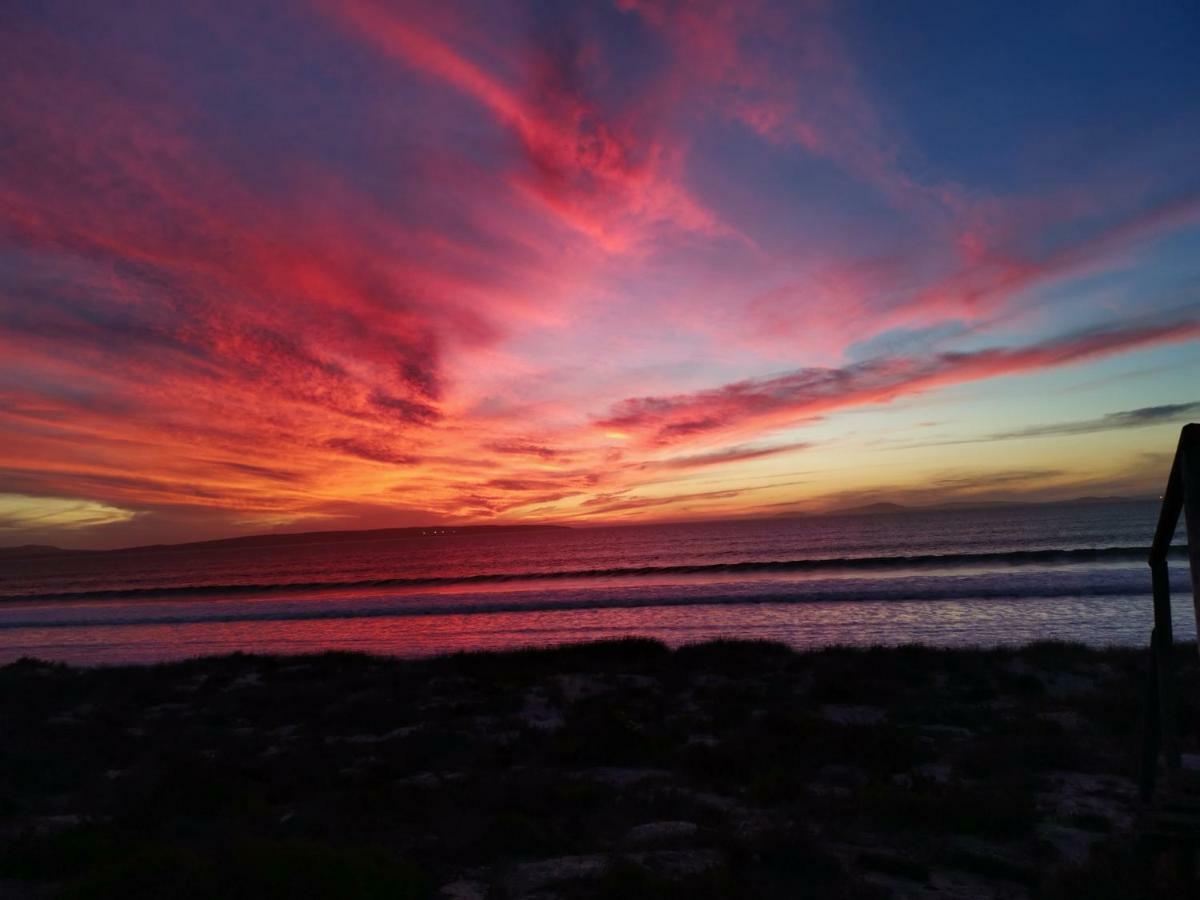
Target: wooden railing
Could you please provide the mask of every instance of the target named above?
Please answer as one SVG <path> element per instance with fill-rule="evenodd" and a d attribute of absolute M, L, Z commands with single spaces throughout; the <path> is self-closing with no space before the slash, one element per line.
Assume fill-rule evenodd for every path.
<path fill-rule="evenodd" d="M 1173 643 L 1170 589 L 1167 557 L 1181 511 L 1185 518 L 1188 540 L 1188 551 L 1194 607 L 1200 625 L 1200 424 L 1188 424 L 1182 430 L 1171 469 L 1149 558 L 1153 591 L 1154 625 L 1151 635 L 1151 663 L 1149 667 L 1141 785 L 1143 798 L 1153 795 L 1160 752 L 1164 759 L 1169 777 L 1178 771 L 1181 763 L 1172 648 Z"/>

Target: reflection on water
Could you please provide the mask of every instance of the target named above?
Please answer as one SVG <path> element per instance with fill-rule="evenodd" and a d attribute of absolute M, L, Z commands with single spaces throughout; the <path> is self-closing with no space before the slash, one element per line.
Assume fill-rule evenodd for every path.
<path fill-rule="evenodd" d="M 671 645 L 727 637 L 781 641 L 799 649 L 841 644 L 861 645 L 915 642 L 946 646 L 1010 644 L 1045 639 L 1081 640 L 1094 645 L 1146 645 L 1153 616 L 1145 596 L 1042 600 L 866 601 L 585 609 L 333 619 L 221 621 L 110 626 L 106 628 L 27 627 L 4 631 L 0 662 L 30 655 L 82 664 L 158 661 L 227 652 L 302 653 L 333 649 L 416 656 L 464 650 L 503 649 L 637 635 L 660 639 Z M 1193 639 L 1196 632 L 1190 603 L 1176 603 L 1175 630 L 1180 639 Z"/>
<path fill-rule="evenodd" d="M 802 648 L 838 643 L 1002 644 L 1049 638 L 1144 646 L 1152 623 L 1145 545 L 1154 531 L 1156 504 L 1126 502 L 761 521 L 477 534 L 435 539 L 364 538 L 298 546 L 175 548 L 9 560 L 0 574 L 0 663 L 26 655 L 84 663 L 151 661 L 233 651 L 296 652 L 348 649 L 405 655 L 550 644 L 637 634 L 678 643 L 723 637 L 771 639 Z M 1171 562 L 1180 639 L 1194 638 L 1186 563 Z"/>

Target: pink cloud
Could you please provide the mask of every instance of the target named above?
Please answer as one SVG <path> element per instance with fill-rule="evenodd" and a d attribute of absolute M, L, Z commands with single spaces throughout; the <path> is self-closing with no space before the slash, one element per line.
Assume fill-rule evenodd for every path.
<path fill-rule="evenodd" d="M 1021 348 L 1001 348 L 942 354 L 921 358 L 880 358 L 839 368 L 805 368 L 772 378 L 740 381 L 697 393 L 669 396 L 630 398 L 619 403 L 595 426 L 635 434 L 644 446 L 661 446 L 684 442 L 705 435 L 722 434 L 728 436 L 768 431 L 843 409 L 881 403 L 951 385 L 1007 375 L 1061 367 L 1147 347 L 1200 339 L 1200 321 L 1187 320 L 1163 325 L 1135 326 L 1072 335 Z"/>
<path fill-rule="evenodd" d="M 0 289 L 0 354 L 43 392 L 27 392 L 5 409 L 13 434 L 0 453 L 6 489 L 55 494 L 86 489 L 125 503 L 203 505 L 267 512 L 318 506 L 330 492 L 364 490 L 381 464 L 411 468 L 447 415 L 447 347 L 459 358 L 495 346 L 509 326 L 540 319 L 557 298 L 559 262 L 541 257 L 540 235 L 510 218 L 497 233 L 482 216 L 474 245 L 408 220 L 401 210 L 385 212 L 328 173 L 297 166 L 295 194 L 283 200 L 238 177 L 209 150 L 187 137 L 186 106 L 160 95 L 153 77 L 94 79 L 95 65 L 120 74 L 137 64 L 121 57 L 96 60 L 77 47 L 32 32 L 2 43 L 21 75 L 0 100 L 0 114 L 12 133 L 4 179 L 0 180 L 0 232 L 27 260 Z M 243 463 L 248 451 L 270 454 L 275 475 Z M 436 505 L 437 486 L 419 492 Z"/>
<path fill-rule="evenodd" d="M 452 41 L 415 26 L 413 17 L 391 13 L 371 0 L 353 0 L 328 6 L 329 13 L 387 55 L 477 101 L 518 140 L 528 166 L 511 176 L 515 185 L 567 225 L 587 235 L 610 253 L 635 249 L 658 225 L 705 234 L 720 234 L 724 228 L 683 186 L 678 178 L 681 159 L 678 151 L 655 136 L 645 122 L 610 117 L 582 90 L 577 73 L 563 68 L 581 64 L 578 59 L 564 62 L 531 49 L 514 67 L 525 70 L 528 84 L 516 87 L 455 50 Z"/>

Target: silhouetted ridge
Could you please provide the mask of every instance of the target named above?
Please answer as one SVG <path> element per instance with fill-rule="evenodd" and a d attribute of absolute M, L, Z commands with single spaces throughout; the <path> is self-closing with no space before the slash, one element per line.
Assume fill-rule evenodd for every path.
<path fill-rule="evenodd" d="M 10 548 L 0 548 L 0 554 L 11 555 L 80 554 L 84 555 L 215 549 L 245 547 L 290 547 L 308 545 L 437 537 L 466 536 L 476 534 L 522 533 L 569 530 L 569 526 L 550 524 L 516 524 L 512 525 L 441 525 L 370 529 L 342 530 L 259 534 L 171 544 L 153 544 L 102 550 L 70 549 L 38 545 L 28 545 Z"/>

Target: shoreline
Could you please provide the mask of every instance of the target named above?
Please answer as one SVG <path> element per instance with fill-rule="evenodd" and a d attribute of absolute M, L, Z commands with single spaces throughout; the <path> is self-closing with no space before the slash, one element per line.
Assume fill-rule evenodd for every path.
<path fill-rule="evenodd" d="M 626 604 L 581 609 L 557 607 L 508 609 L 478 608 L 470 612 L 394 610 L 361 601 L 357 610 L 334 604 L 314 609 L 308 603 L 279 611 L 256 609 L 249 615 L 207 608 L 197 601 L 182 610 L 176 600 L 162 617 L 147 615 L 147 608 L 103 610 L 112 619 L 92 621 L 97 609 L 71 609 L 74 621 L 63 621 L 58 609 L 39 611 L 0 609 L 0 632 L 5 638 L 0 665 L 28 656 L 77 665 L 149 664 L 228 654 L 251 646 L 264 653 L 317 654 L 328 651 L 373 653 L 399 659 L 422 659 L 455 652 L 510 652 L 634 636 L 663 642 L 672 647 L 713 640 L 764 640 L 785 644 L 802 653 L 829 647 L 915 644 L 931 648 L 1017 646 L 1039 639 L 1074 639 L 1099 650 L 1108 647 L 1146 648 L 1153 623 L 1150 598 L 1115 596 L 1034 601 L 1024 598 L 977 600 L 942 599 L 803 602 L 686 603 L 650 606 Z M 1196 632 L 1190 604 L 1177 603 L 1173 613 L 1176 634 Z"/>
<path fill-rule="evenodd" d="M 313 897 L 312 884 L 362 884 L 345 896 L 493 898 L 794 896 L 801 888 L 821 897 L 1132 897 L 1137 871 L 1129 837 L 1134 812 L 1146 650 L 1046 642 L 1004 648 L 836 647 L 800 652 L 774 643 L 719 641 L 670 649 L 654 640 L 628 639 L 548 648 L 403 659 L 340 652 L 295 656 L 233 654 L 169 663 L 80 668 L 28 659 L 0 667 L 0 711 L 7 726 L 0 769 L 0 888 L 13 896 L 153 896 L 185 874 L 202 897 L 228 891 L 230 875 L 262 897 L 300 872 L 291 894 Z M 1196 753 L 1200 674 L 1194 644 L 1177 650 L 1185 753 Z"/>

